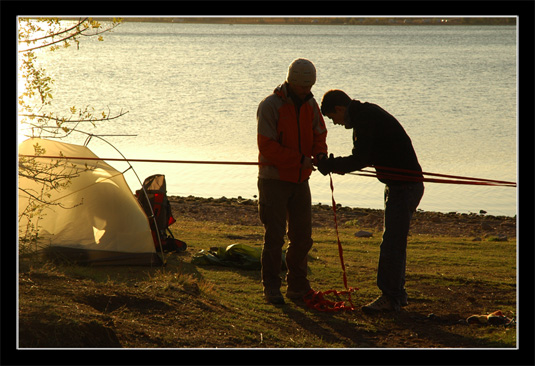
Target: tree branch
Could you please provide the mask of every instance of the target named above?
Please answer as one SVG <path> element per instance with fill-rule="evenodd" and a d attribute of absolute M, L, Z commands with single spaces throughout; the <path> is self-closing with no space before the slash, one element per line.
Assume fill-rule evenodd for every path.
<path fill-rule="evenodd" d="M 37 118 L 41 118 L 46 119 L 53 120 L 57 122 L 63 123 L 67 122 L 72 123 L 91 122 L 91 123 L 100 121 L 104 121 L 116 119 L 121 117 L 128 113 L 128 111 L 124 112 L 121 110 L 118 115 L 110 117 L 102 118 L 88 119 L 76 120 L 61 118 L 50 116 L 45 115 L 27 114 L 19 114 L 20 117 Z M 34 127 L 40 127 L 42 126 L 38 126 L 32 125 Z"/>
<path fill-rule="evenodd" d="M 86 21 L 89 19 L 87 18 L 82 19 L 84 20 L 79 20 L 77 24 L 74 26 L 70 28 L 63 31 L 47 35 L 43 37 L 35 39 L 29 40 L 20 40 L 20 42 L 28 43 L 35 42 L 45 39 L 50 38 L 52 38 L 61 34 L 66 33 L 78 27 Z"/>
<path fill-rule="evenodd" d="M 112 26 L 101 31 L 97 30 L 95 34 L 88 35 L 83 33 L 93 27 L 89 26 L 85 26 L 85 28 L 77 31 L 64 37 L 59 40 L 55 41 L 31 48 L 26 49 L 17 51 L 20 53 L 23 53 L 46 47 L 52 46 L 53 45 L 67 40 L 71 38 L 76 41 L 76 36 L 80 35 L 85 36 L 92 36 L 99 35 L 106 32 L 110 31 L 118 26 L 118 22 L 117 24 L 113 23 Z M 35 40 L 23 40 L 19 41 L 29 43 L 39 40 L 50 38 L 71 31 L 76 28 L 80 27 L 83 23 L 90 18 L 86 18 L 80 22 L 76 25 L 67 30 L 49 35 Z"/>

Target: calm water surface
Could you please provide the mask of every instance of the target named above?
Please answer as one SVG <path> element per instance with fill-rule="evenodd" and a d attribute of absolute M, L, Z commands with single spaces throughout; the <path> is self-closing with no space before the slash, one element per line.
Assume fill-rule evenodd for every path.
<path fill-rule="evenodd" d="M 79 126 L 81 130 L 96 134 L 133 134 L 127 137 L 105 137 L 127 157 L 145 159 L 257 161 L 256 112 L 259 102 L 284 80 L 288 64 L 297 57 L 310 58 L 317 67 L 317 82 L 312 91 L 318 101 L 328 89 L 344 89 L 352 98 L 379 104 L 399 120 L 410 136 L 424 171 L 482 178 L 517 181 L 517 39 L 516 26 L 304 26 L 125 23 L 105 36 L 105 42 L 83 39 L 81 47 L 39 54 L 41 61 L 55 80 L 54 105 L 56 110 L 67 110 L 72 106 L 93 106 L 96 110 L 129 111 L 125 117 L 102 124 Z M 180 164 L 132 163 L 141 180 L 155 173 L 166 174 L 169 195 L 222 196 L 252 198 L 256 193 L 257 168 L 252 166 L 225 166 Z M 482 208 L 491 215 L 516 215 L 516 188 L 469 186 L 427 183 L 420 209 L 428 211 L 478 212 Z M 344 206 L 383 208 L 383 185 L 374 178 L 347 175 L 334 177 L 335 199 Z M 350 154 L 352 145 L 351 132 L 327 121 L 329 150 L 336 156 Z M 311 179 L 313 202 L 330 203 L 329 179 L 316 172 Z M 89 145 L 100 157 L 118 157 L 117 152 L 94 137 Z M 127 181 L 134 192 L 140 184 L 133 172 L 126 172 Z M 83 144 L 87 137 L 77 133 L 65 141 Z M 126 169 L 122 163 L 111 163 L 119 169 Z"/>

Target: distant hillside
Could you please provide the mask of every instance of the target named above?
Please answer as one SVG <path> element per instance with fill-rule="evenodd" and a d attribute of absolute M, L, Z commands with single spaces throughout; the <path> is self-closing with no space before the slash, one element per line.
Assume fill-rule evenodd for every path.
<path fill-rule="evenodd" d="M 126 17 L 123 21 L 150 22 L 187 23 L 239 24 L 273 24 L 277 25 L 288 24 L 345 25 L 516 25 L 516 17 L 446 17 L 442 18 L 396 17 L 338 17 L 334 18 L 324 17 L 220 17 Z"/>

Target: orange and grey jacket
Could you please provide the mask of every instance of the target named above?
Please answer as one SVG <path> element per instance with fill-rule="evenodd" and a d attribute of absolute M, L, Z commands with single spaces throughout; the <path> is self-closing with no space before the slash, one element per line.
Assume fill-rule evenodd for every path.
<path fill-rule="evenodd" d="M 305 181 L 311 174 L 312 170 L 303 168 L 302 164 L 305 157 L 317 159 L 319 154 L 327 154 L 326 137 L 327 133 L 326 126 L 316 101 L 311 93 L 300 106 L 289 95 L 289 85 L 285 83 L 276 88 L 273 93 L 264 99 L 259 105 L 257 113 L 258 127 L 257 139 L 259 151 L 259 162 L 264 164 L 259 165 L 259 178 L 275 179 L 297 183 Z"/>

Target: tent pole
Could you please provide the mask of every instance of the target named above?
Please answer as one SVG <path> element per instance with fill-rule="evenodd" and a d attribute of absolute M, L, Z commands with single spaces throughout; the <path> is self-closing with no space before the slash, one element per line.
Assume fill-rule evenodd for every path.
<path fill-rule="evenodd" d="M 153 220 L 156 230 L 158 241 L 159 246 L 161 254 L 163 266 L 167 265 L 166 264 L 166 257 L 162 245 L 161 240 L 160 233 L 152 207 L 149 200 L 148 195 L 139 177 L 130 162 L 115 146 L 105 139 L 98 135 L 96 135 L 79 130 L 73 130 L 85 134 L 89 136 L 83 146 L 87 146 L 93 136 L 98 138 L 105 142 L 118 152 L 127 163 L 128 163 L 129 167 L 133 172 L 141 186 L 151 211 L 151 217 Z"/>

